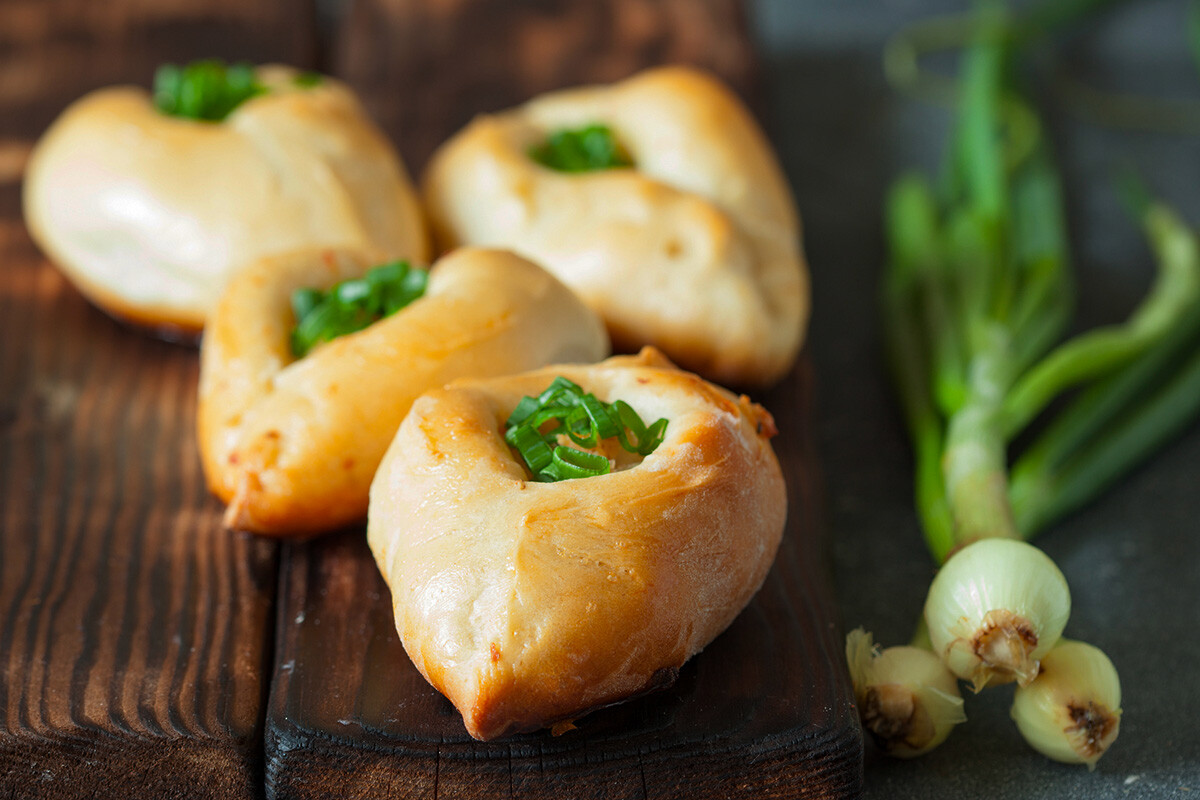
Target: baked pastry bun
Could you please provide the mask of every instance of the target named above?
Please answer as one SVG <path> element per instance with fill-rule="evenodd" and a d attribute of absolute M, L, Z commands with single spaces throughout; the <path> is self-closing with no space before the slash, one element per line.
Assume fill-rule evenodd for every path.
<path fill-rule="evenodd" d="M 619 356 L 592 366 L 558 365 L 511 377 L 459 381 L 418 398 L 384 458 L 371 488 L 367 539 L 391 591 L 398 634 L 417 669 L 457 707 L 471 736 L 484 740 L 550 725 L 672 682 L 680 667 L 726 628 L 761 586 L 780 542 L 786 514 L 785 483 L 768 439 L 775 431 L 770 415 L 762 408 L 675 367 L 650 348 L 635 356 Z M 608 404 L 624 399 L 644 420 L 667 418 L 664 441 L 643 459 L 607 474 L 548 483 L 536 483 L 504 441 L 505 422 L 524 396 L 536 396 L 561 375 Z"/>
<path fill-rule="evenodd" d="M 552 275 L 511 253 L 467 248 L 451 253 L 433 266 L 424 295 L 403 309 L 359 331 L 319 345 L 302 358 L 293 357 L 289 338 L 296 321 L 289 300 L 296 288 L 327 288 L 345 279 L 360 277 L 379 260 L 357 251 L 310 249 L 262 259 L 232 277 L 213 315 L 202 343 L 198 419 L 201 458 L 211 491 L 228 504 L 225 521 L 229 527 L 268 535 L 306 536 L 365 519 L 369 488 L 374 472 L 415 397 L 462 376 L 491 376 L 515 372 L 566 359 L 595 361 L 607 355 L 608 344 L 601 321 Z"/>
<path fill-rule="evenodd" d="M 800 245 L 799 219 L 786 181 L 766 139 L 740 100 L 714 78 L 690 68 L 669 67 L 650 70 L 613 86 L 580 88 L 548 94 L 506 113 L 480 116 L 436 152 L 423 179 L 423 193 L 437 243 L 445 247 L 468 244 L 508 247 L 549 268 L 604 317 L 616 349 L 629 351 L 650 343 L 681 365 L 725 385 L 771 385 L 789 370 L 801 344 L 809 310 L 807 269 Z M 634 167 L 568 173 L 546 167 L 530 156 L 555 132 L 595 125 L 609 127 Z"/>
<path fill-rule="evenodd" d="M 219 123 L 170 116 L 157 110 L 148 92 L 136 87 L 107 88 L 91 93 L 69 107 L 38 142 L 28 163 L 24 191 L 24 215 L 33 239 L 91 301 L 116 317 L 184 338 L 197 334 L 232 270 L 261 256 L 311 246 L 367 247 L 391 257 L 427 261 L 427 236 L 412 185 L 398 156 L 346 86 L 330 77 L 308 82 L 287 66 L 262 66 L 254 74 L 266 91 L 240 104 Z"/>

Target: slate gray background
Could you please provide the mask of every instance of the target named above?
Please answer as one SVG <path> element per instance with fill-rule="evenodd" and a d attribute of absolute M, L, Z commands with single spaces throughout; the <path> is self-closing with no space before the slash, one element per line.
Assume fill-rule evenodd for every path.
<path fill-rule="evenodd" d="M 947 113 L 895 95 L 885 84 L 879 59 L 885 39 L 909 20 L 968 8 L 968 2 L 901 0 L 758 0 L 753 21 L 767 60 L 770 123 L 806 223 L 806 247 L 813 273 L 815 309 L 810 339 L 818 376 L 819 428 L 836 583 L 844 625 L 868 627 L 887 645 L 907 642 L 933 572 L 911 509 L 909 451 L 882 369 L 874 292 L 883 256 L 879 201 L 889 178 L 905 166 L 936 163 Z M 938 751 L 916 761 L 895 761 L 867 753 L 867 798 L 1200 798 L 1200 641 L 1196 634 L 1200 603 L 1200 430 L 1194 426 L 1185 437 L 1093 506 L 1043 534 L 1038 542 L 1061 566 L 1072 587 L 1074 609 L 1066 634 L 1100 645 L 1122 674 L 1124 714 L 1120 738 L 1095 771 L 1052 763 L 1028 749 L 1008 717 L 1011 687 L 966 697 L 969 718 Z M 1129 161 L 1195 225 L 1200 225 L 1200 128 L 1181 136 L 1101 128 L 1067 108 L 1049 78 L 1043 87 L 1056 107 L 1053 136 L 1066 177 L 1082 325 L 1118 321 L 1144 291 L 1154 266 L 1140 235 L 1120 209 L 1109 179 L 1113 165 Z M 1044 75 L 1067 74 L 1097 86 L 1200 100 L 1200 74 L 1183 41 L 1185 0 L 1143 0 L 1073 30 Z"/>

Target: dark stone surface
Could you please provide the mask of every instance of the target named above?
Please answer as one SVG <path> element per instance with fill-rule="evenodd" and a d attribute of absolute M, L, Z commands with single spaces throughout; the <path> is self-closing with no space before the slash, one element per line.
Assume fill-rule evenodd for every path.
<path fill-rule="evenodd" d="M 772 127 L 806 222 L 806 246 L 813 270 L 815 309 L 811 338 L 818 376 L 818 422 L 840 608 L 846 627 L 866 626 L 886 645 L 908 640 L 933 572 L 912 508 L 910 454 L 881 364 L 875 299 L 883 246 L 880 230 L 880 200 L 888 179 L 904 166 L 933 163 L 940 148 L 946 112 L 896 95 L 885 85 L 880 57 L 884 40 L 907 21 L 968 6 L 945 0 L 759 0 L 756 21 L 770 77 Z M 1121 737 L 1094 771 L 1052 763 L 1028 749 L 1008 717 L 1011 688 L 966 697 L 969 718 L 938 751 L 911 763 L 867 756 L 867 798 L 1179 798 L 1200 797 L 1200 740 L 1192 730 L 1199 710 L 1200 641 L 1191 633 L 1200 610 L 1200 501 L 1200 428 L 1193 429 L 1095 504 L 1042 534 L 1038 542 L 1064 570 L 1073 591 L 1074 609 L 1066 634 L 1104 648 L 1121 673 L 1124 693 Z M 1131 163 L 1194 224 L 1200 225 L 1200 128 L 1173 135 L 1094 126 L 1063 94 L 1059 78 L 1049 77 L 1041 86 L 1056 109 L 1053 136 L 1066 179 L 1080 296 L 1077 320 L 1086 325 L 1119 320 L 1140 296 L 1154 268 L 1140 235 L 1120 209 L 1109 179 L 1116 164 Z M 1188 3 L 1178 0 L 1133 3 L 1073 31 L 1041 76 L 1068 76 L 1104 87 L 1200 101 L 1200 71 L 1189 57 L 1182 28 Z"/>

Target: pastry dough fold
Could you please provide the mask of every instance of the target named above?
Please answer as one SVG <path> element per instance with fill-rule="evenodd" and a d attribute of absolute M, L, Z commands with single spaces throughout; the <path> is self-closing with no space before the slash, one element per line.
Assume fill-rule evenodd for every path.
<path fill-rule="evenodd" d="M 802 341 L 809 311 L 807 267 L 801 250 L 799 220 L 788 186 L 766 138 L 734 94 L 708 75 L 683 66 L 650 70 L 616 85 L 556 91 L 505 113 L 481 116 L 439 149 L 424 177 L 423 190 L 436 239 L 445 247 L 464 243 L 511 248 L 548 267 L 602 314 L 618 351 L 653 344 L 682 366 L 725 385 L 770 385 L 791 368 Z M 528 156 L 529 149 L 558 129 L 573 129 L 596 123 L 610 127 L 635 160 L 636 168 L 565 174 L 542 166 Z"/>
<path fill-rule="evenodd" d="M 464 248 L 440 260 L 431 270 L 426 293 L 409 306 L 361 331 L 324 342 L 298 361 L 291 355 L 288 336 L 295 323 L 288 299 L 297 287 L 326 288 L 342 280 L 361 276 L 380 259 L 357 251 L 307 250 L 260 260 L 232 279 L 207 329 L 202 346 L 198 430 L 202 459 L 211 490 L 229 504 L 225 520 L 230 527 L 271 535 L 309 535 L 361 520 L 366 514 L 369 488 L 374 472 L 414 398 L 459 377 L 506 374 L 565 359 L 596 360 L 606 356 L 608 344 L 601 321 L 552 275 L 509 252 Z"/>
<path fill-rule="evenodd" d="M 781 537 L 786 511 L 785 486 L 768 438 L 774 429 L 766 410 L 670 365 L 651 349 L 639 356 L 614 358 L 594 366 L 553 366 L 515 377 L 459 381 L 418 398 L 384 459 L 371 489 L 368 540 L 392 592 L 397 629 L 414 664 L 461 712 L 468 732 L 480 740 L 540 728 L 659 686 L 730 624 L 764 581 Z M 502 439 L 504 421 L 523 395 L 537 395 L 559 374 L 608 402 L 623 398 L 645 419 L 668 418 L 665 441 L 639 464 L 605 475 L 546 484 L 531 482 Z"/>

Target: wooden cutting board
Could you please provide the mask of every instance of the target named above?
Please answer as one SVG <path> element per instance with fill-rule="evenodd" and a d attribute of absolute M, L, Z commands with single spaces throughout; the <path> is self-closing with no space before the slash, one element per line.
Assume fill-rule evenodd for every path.
<path fill-rule="evenodd" d="M 266 775 L 269 796 L 283 798 L 353 797 L 556 798 L 841 798 L 855 795 L 860 779 L 862 740 L 845 681 L 821 549 L 815 536 L 813 444 L 804 421 L 812 405 L 805 389 L 811 378 L 802 368 L 765 399 L 773 409 L 789 409 L 776 442 L 790 490 L 788 528 L 775 565 L 759 595 L 727 631 L 684 667 L 674 687 L 577 719 L 577 729 L 555 737 L 546 731 L 483 744 L 468 737 L 454 708 L 426 683 L 406 657 L 394 630 L 388 593 L 358 529 L 285 550 L 281 581 L 278 657 L 267 718 Z"/>
<path fill-rule="evenodd" d="M 298 797 L 846 797 L 860 791 L 862 743 L 844 670 L 820 532 L 808 361 L 761 401 L 777 416 L 791 512 L 779 558 L 760 595 L 732 627 L 683 669 L 673 688 L 585 717 L 561 737 L 539 732 L 483 745 L 468 738 L 453 708 L 424 682 L 406 658 L 392 627 L 389 597 L 357 528 L 301 545 L 280 545 L 220 530 L 218 505 L 204 490 L 193 435 L 197 367 L 195 351 L 143 338 L 94 311 L 35 251 L 19 221 L 16 179 L 22 149 L 67 99 L 94 85 L 125 80 L 146 83 L 157 61 L 206 55 L 284 61 L 326 69 L 354 84 L 416 172 L 438 143 L 480 111 L 498 109 L 557 86 L 616 79 L 654 63 L 691 62 L 713 69 L 754 104 L 756 66 L 739 0 L 357 0 L 342 23 L 318 36 L 309 3 L 262 0 L 119 2 L 81 6 L 68 0 L 11 0 L 0 8 L 0 70 L 22 65 L 21 81 L 0 81 L 0 797 Z M 61 58 L 44 57 L 38 40 Z"/>

